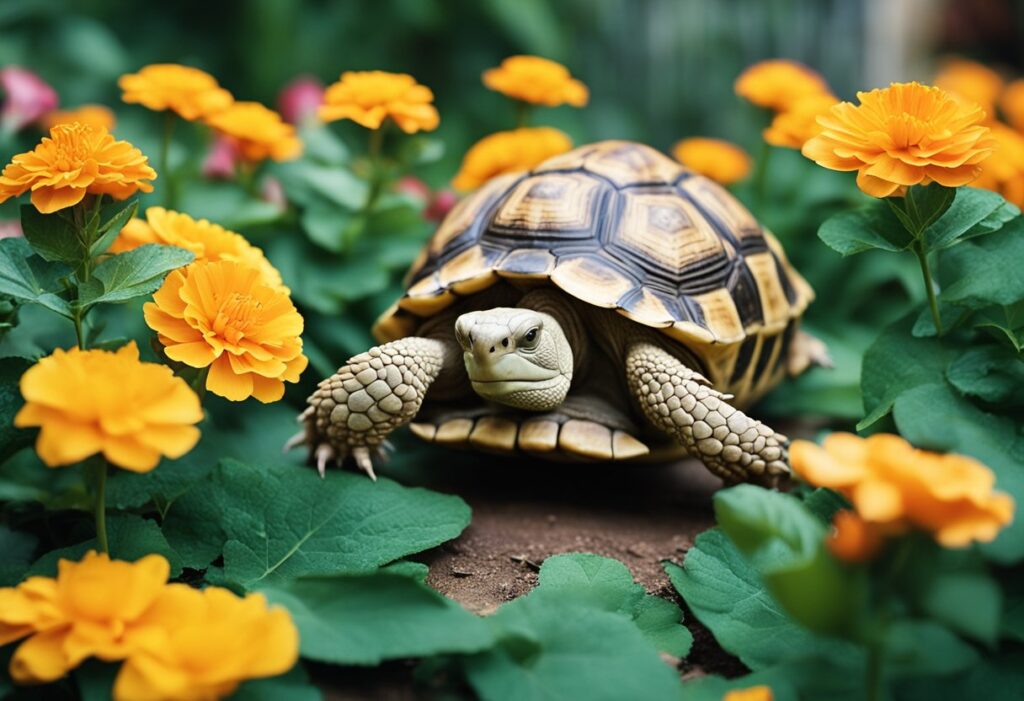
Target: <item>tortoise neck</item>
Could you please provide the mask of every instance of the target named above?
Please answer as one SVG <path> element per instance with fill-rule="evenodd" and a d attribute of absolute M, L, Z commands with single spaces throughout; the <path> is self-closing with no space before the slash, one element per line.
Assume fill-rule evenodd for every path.
<path fill-rule="evenodd" d="M 590 359 L 590 344 L 584 318 L 579 312 L 577 305 L 572 303 L 565 294 L 553 289 L 543 288 L 528 292 L 517 302 L 516 307 L 529 309 L 547 314 L 555 319 L 560 326 L 573 353 L 573 378 L 582 378 Z"/>

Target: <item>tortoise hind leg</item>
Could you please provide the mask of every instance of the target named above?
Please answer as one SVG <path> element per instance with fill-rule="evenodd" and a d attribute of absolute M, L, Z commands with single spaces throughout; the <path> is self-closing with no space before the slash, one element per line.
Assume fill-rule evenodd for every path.
<path fill-rule="evenodd" d="M 670 353 L 653 343 L 644 341 L 631 344 L 626 353 L 627 382 L 643 413 L 652 424 L 675 438 L 695 457 L 727 483 L 751 481 L 772 484 L 789 472 L 786 446 L 789 440 L 728 404 L 729 397 L 714 390 L 703 376 L 688 367 Z"/>
<path fill-rule="evenodd" d="M 822 367 L 831 369 L 835 366 L 825 343 L 818 338 L 802 330 L 797 330 L 790 345 L 786 360 L 786 372 L 791 377 L 796 377 L 812 366 Z"/>

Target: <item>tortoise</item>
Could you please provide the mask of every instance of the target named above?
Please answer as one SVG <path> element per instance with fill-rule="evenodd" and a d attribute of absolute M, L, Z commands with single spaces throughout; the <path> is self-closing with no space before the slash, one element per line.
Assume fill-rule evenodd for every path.
<path fill-rule="evenodd" d="M 389 433 L 406 423 L 418 437 L 438 444 L 564 460 L 634 460 L 693 455 L 727 483 L 750 481 L 772 484 L 789 472 L 786 437 L 740 411 L 788 376 L 827 360 L 822 343 L 799 330 L 800 317 L 814 296 L 809 284 L 790 265 L 778 241 L 726 190 L 646 145 L 606 140 L 549 159 L 530 172 L 498 176 L 458 203 L 441 224 L 406 276 L 406 293 L 375 323 L 374 334 L 382 344 L 354 357 L 316 388 L 300 418 L 305 428 L 290 444 L 307 444 L 322 476 L 328 463 L 350 456 L 373 478 L 372 457 L 381 454 Z"/>

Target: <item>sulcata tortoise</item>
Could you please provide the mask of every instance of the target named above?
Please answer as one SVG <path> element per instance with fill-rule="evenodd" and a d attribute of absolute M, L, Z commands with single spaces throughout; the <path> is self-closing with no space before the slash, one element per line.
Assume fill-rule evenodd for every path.
<path fill-rule="evenodd" d="M 389 433 L 406 423 L 418 437 L 438 444 L 572 460 L 661 459 L 683 454 L 694 456 L 727 482 L 751 481 L 772 484 L 789 472 L 785 437 L 740 411 L 779 382 L 826 358 L 822 344 L 798 329 L 800 316 L 814 295 L 807 282 L 790 266 L 778 242 L 723 188 L 642 144 L 607 140 L 551 158 L 531 172 L 499 176 L 459 203 L 446 218 L 409 272 L 406 294 L 379 319 L 373 331 L 382 344 L 352 358 L 313 393 L 301 417 L 305 429 L 289 443 L 307 445 L 320 471 L 349 455 L 373 478 L 372 457 L 384 447 Z"/>

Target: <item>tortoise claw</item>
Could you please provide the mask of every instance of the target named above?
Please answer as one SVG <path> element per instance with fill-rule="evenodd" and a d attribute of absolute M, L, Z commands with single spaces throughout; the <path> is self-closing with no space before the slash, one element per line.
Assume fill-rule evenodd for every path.
<path fill-rule="evenodd" d="M 307 438 L 305 429 L 294 435 L 286 441 L 282 448 L 282 453 L 287 453 L 297 447 L 305 443 Z"/>
<path fill-rule="evenodd" d="M 369 476 L 371 480 L 376 481 L 376 476 L 373 468 L 370 450 L 366 447 L 362 446 L 354 449 L 352 454 L 356 462 L 357 466 Z"/>
<path fill-rule="evenodd" d="M 330 445 L 326 443 L 322 443 L 316 449 L 315 454 L 318 472 L 321 478 L 325 478 L 327 462 L 336 457 L 335 449 Z"/>

